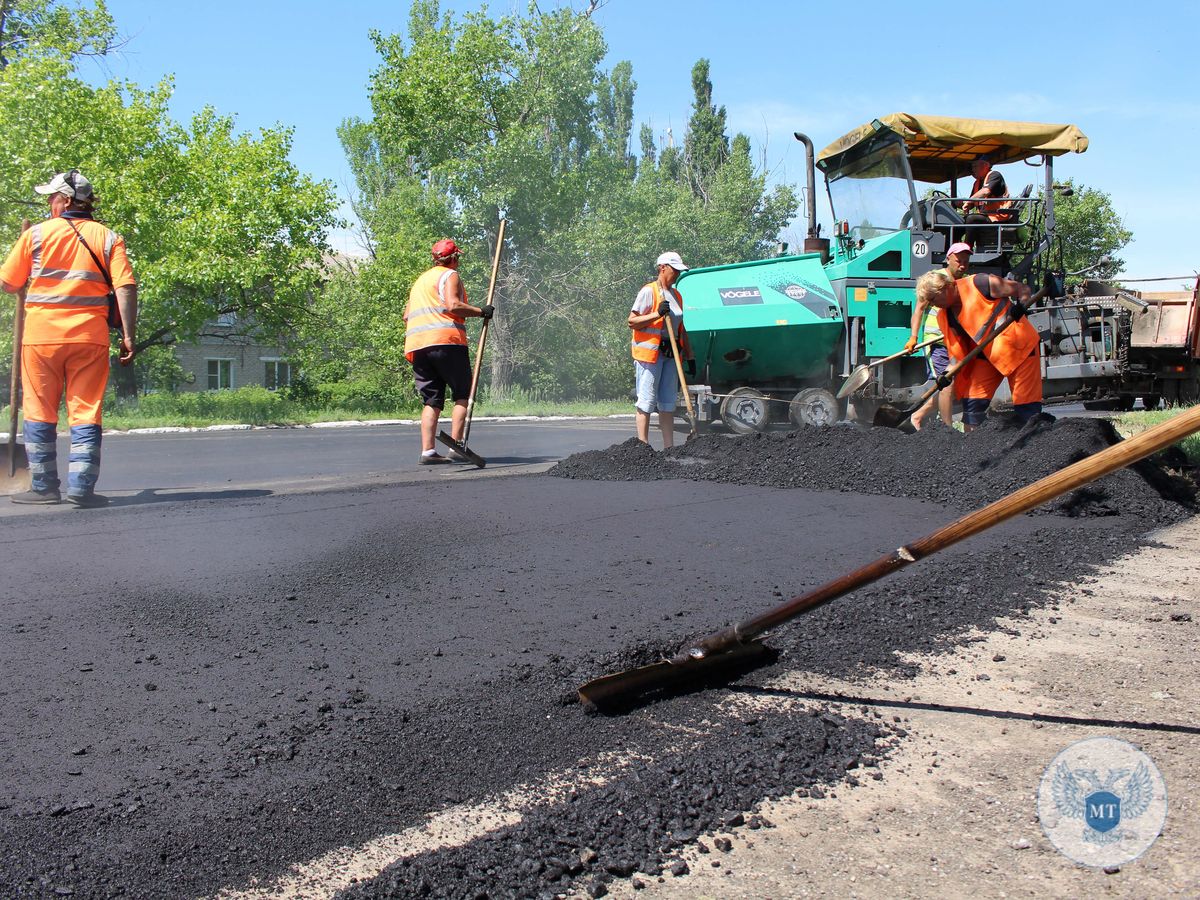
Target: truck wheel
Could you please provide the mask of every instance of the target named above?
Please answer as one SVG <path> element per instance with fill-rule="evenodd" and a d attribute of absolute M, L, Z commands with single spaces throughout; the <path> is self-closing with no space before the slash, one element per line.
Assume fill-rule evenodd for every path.
<path fill-rule="evenodd" d="M 1158 394 L 1148 394 L 1142 396 L 1143 410 L 1154 410 L 1158 408 L 1162 397 Z"/>
<path fill-rule="evenodd" d="M 789 416 L 792 422 L 798 426 L 826 426 L 836 424 L 842 417 L 840 404 L 832 393 L 822 388 L 807 388 L 798 392 L 789 404 Z"/>
<path fill-rule="evenodd" d="M 730 392 L 721 404 L 721 419 L 734 434 L 747 434 L 764 431 L 768 424 L 770 416 L 769 401 L 764 393 L 749 387 L 739 387 Z"/>

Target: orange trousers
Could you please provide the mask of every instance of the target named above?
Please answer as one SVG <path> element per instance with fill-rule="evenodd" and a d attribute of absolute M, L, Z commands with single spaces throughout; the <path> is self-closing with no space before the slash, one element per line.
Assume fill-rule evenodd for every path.
<path fill-rule="evenodd" d="M 23 345 L 22 352 L 23 415 L 27 422 L 58 423 L 59 407 L 65 391 L 69 425 L 101 424 L 103 399 L 109 372 L 109 347 L 105 345 L 77 343 L 49 345 Z"/>
<path fill-rule="evenodd" d="M 981 356 L 970 362 L 960 371 L 955 380 L 955 393 L 961 399 L 991 399 L 1005 376 L 1000 373 L 990 361 Z M 1023 361 L 1008 379 L 1014 405 L 1039 402 L 1043 399 L 1043 391 L 1039 355 L 1037 350 Z"/>

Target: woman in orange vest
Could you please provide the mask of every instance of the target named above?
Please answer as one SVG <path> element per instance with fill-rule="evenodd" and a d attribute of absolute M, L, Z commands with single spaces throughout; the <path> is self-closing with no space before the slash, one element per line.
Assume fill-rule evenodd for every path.
<path fill-rule="evenodd" d="M 955 392 L 962 402 L 964 431 L 970 431 L 984 421 L 988 407 L 1001 381 L 1008 378 L 1015 414 L 1023 422 L 1042 412 L 1042 387 L 1039 334 L 1025 317 L 1032 293 L 1027 285 L 992 275 L 978 275 L 952 279 L 945 271 L 936 270 L 921 277 L 917 285 L 917 300 L 937 306 L 939 325 L 951 359 L 961 360 L 1008 315 L 1016 320 L 1002 332 L 973 360 L 960 371 L 954 382 Z"/>
<path fill-rule="evenodd" d="M 127 367 L 136 355 L 137 288 L 123 238 L 93 219 L 95 198 L 92 183 L 76 170 L 60 174 L 34 190 L 48 197 L 50 218 L 23 232 L 0 269 L 0 287 L 14 294 L 28 283 L 21 367 L 23 391 L 24 438 L 30 464 L 31 490 L 10 497 L 15 504 L 58 504 L 62 499 L 56 447 L 59 409 L 65 393 L 71 445 L 66 500 L 81 508 L 107 506 L 108 498 L 95 493 L 101 459 L 103 397 L 109 373 L 108 294 L 112 285 L 122 320 L 120 364 Z"/>
<path fill-rule="evenodd" d="M 451 433 L 453 440 L 462 441 L 472 377 L 464 321 L 466 317 L 479 317 L 489 321 L 494 314 L 494 306 L 475 307 L 468 304 L 466 293 L 457 271 L 461 251 L 453 240 L 445 239 L 435 243 L 431 249 L 434 266 L 417 278 L 412 287 L 404 315 L 406 326 L 404 354 L 413 367 L 414 379 L 423 403 L 421 422 L 422 453 L 418 461 L 421 465 L 444 464 L 452 460 L 465 461 L 464 457 L 452 450 L 449 459 L 437 453 L 435 447 L 437 424 L 444 406 L 447 387 L 451 390 L 454 404 Z"/>
<path fill-rule="evenodd" d="M 665 449 L 673 447 L 673 428 L 679 381 L 665 324 L 665 317 L 670 314 L 680 352 L 686 362 L 688 376 L 695 376 L 694 356 L 683 325 L 683 307 L 681 295 L 673 286 L 680 272 L 689 270 L 678 253 L 672 251 L 661 254 L 656 261 L 659 276 L 640 290 L 628 317 L 628 324 L 632 331 L 631 351 L 635 364 L 636 405 L 635 414 L 637 436 L 640 441 L 649 444 L 649 416 L 656 411 Z"/>

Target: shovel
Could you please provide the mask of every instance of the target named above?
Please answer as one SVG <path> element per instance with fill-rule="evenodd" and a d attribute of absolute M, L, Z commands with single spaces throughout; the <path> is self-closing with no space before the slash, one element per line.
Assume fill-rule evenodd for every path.
<path fill-rule="evenodd" d="M 588 708 L 610 713 L 623 710 L 675 686 L 706 684 L 733 669 L 742 671 L 769 661 L 776 654 L 756 638 L 775 627 L 935 553 L 1170 446 L 1200 430 L 1200 405 L 1167 421 L 1071 465 L 959 519 L 860 568 L 779 605 L 765 613 L 688 644 L 669 660 L 594 679 L 578 689 L 579 700 Z"/>
<path fill-rule="evenodd" d="M 914 346 L 912 350 L 904 350 L 873 362 L 857 366 L 838 391 L 835 397 L 842 399 L 859 390 L 869 381 L 870 369 L 909 355 L 925 348 L 942 341 L 940 334 Z"/>
<path fill-rule="evenodd" d="M 473 371 L 462 442 L 458 441 L 444 431 L 439 431 L 438 440 L 448 447 L 465 457 L 479 468 L 484 468 L 487 463 L 486 459 L 472 451 L 467 446 L 487 336 L 490 323 L 490 319 L 484 321 L 480 334 Z M 493 303 L 503 241 L 507 220 L 501 219 L 499 225 L 496 241 L 496 246 L 488 291 L 485 306 Z"/>
<path fill-rule="evenodd" d="M 28 477 L 29 463 L 25 446 L 17 442 L 18 415 L 20 407 L 21 381 L 20 371 L 21 367 L 24 307 L 26 293 L 23 287 L 15 296 L 13 328 L 12 366 L 10 384 L 10 401 L 8 438 L 0 455 L 0 494 L 13 494 L 29 489 Z M 31 226 L 27 219 L 22 225 L 22 232 Z"/>
<path fill-rule="evenodd" d="M 665 317 L 666 327 L 677 371 L 680 386 L 682 389 L 690 427 L 689 440 L 697 436 L 697 423 L 692 402 L 685 377 L 681 358 L 672 320 L 669 313 Z"/>

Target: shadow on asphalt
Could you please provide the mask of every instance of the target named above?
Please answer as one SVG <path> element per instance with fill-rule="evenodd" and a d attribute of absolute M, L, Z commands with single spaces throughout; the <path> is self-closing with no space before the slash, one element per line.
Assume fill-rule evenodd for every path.
<path fill-rule="evenodd" d="M 168 490 L 149 488 L 140 491 L 134 496 L 110 497 L 109 508 L 143 505 L 153 503 L 251 499 L 272 496 L 275 492 L 265 489 L 254 489 L 207 491 Z"/>
<path fill-rule="evenodd" d="M 1196 735 L 1200 733 L 1200 726 L 1188 724 L 1153 722 L 1050 714 L 928 702 L 779 688 L 750 686 L 731 686 L 731 691 L 750 695 L 775 697 L 898 709 L 931 711 L 994 718 L 1091 727 L 1154 731 Z"/>

